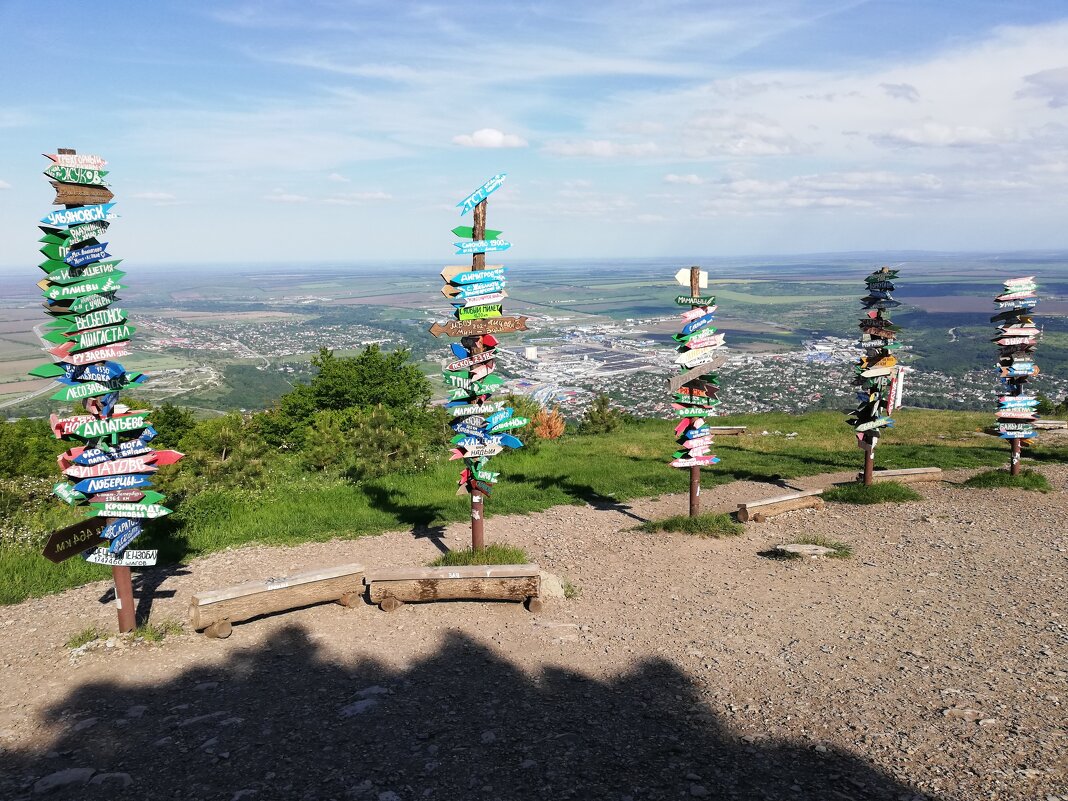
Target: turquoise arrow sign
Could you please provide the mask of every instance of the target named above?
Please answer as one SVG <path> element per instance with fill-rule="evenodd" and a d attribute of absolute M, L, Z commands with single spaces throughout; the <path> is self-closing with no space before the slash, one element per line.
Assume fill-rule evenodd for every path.
<path fill-rule="evenodd" d="M 87 223 L 106 221 L 112 218 L 111 210 L 115 204 L 111 203 L 77 207 L 70 209 L 54 210 L 40 220 L 41 222 L 54 226 L 60 225 L 71 226 Z"/>
<path fill-rule="evenodd" d="M 455 255 L 468 255 L 480 253 L 505 251 L 511 247 L 511 243 L 504 240 L 497 239 L 495 240 L 479 240 L 458 242 L 454 243 L 457 250 Z"/>
<path fill-rule="evenodd" d="M 479 203 L 502 186 L 506 178 L 507 173 L 501 173 L 494 176 L 488 180 L 481 186 L 456 205 L 461 208 L 461 215 L 468 213 Z"/>

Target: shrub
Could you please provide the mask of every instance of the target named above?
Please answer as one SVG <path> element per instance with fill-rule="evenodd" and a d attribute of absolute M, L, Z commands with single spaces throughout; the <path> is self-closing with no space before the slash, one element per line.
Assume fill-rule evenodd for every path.
<path fill-rule="evenodd" d="M 469 548 L 448 551 L 430 563 L 431 567 L 511 564 L 526 564 L 531 561 L 525 551 L 518 547 L 500 543 L 492 543 L 479 550 L 473 550 Z"/>
<path fill-rule="evenodd" d="M 597 396 L 587 409 L 579 425 L 578 430 L 580 434 L 601 434 L 613 432 L 623 424 L 623 417 L 621 412 L 611 405 L 608 395 L 602 394 Z"/>
<path fill-rule="evenodd" d="M 844 484 L 830 489 L 823 492 L 822 496 L 826 501 L 842 503 L 866 505 L 883 503 L 904 502 L 922 500 L 922 496 L 910 486 L 890 481 L 874 483 L 870 486 L 866 486 L 860 483 Z"/>
<path fill-rule="evenodd" d="M 1021 471 L 1019 475 L 1013 476 L 1006 470 L 992 470 L 980 473 L 963 482 L 963 486 L 973 488 L 1014 488 L 1047 493 L 1052 491 L 1052 487 L 1044 475 L 1032 469 L 1028 468 Z"/>
<path fill-rule="evenodd" d="M 676 532 L 692 534 L 703 537 L 715 538 L 739 535 L 744 531 L 744 527 L 733 521 L 727 514 L 715 514 L 707 513 L 692 517 L 685 515 L 679 515 L 660 520 L 648 521 L 637 528 L 642 531 L 654 533 L 659 532 Z"/>

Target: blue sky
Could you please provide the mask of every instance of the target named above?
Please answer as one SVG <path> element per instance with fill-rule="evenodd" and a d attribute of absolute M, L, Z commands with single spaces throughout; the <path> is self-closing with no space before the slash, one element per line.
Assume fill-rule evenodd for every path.
<path fill-rule="evenodd" d="M 700 256 L 880 249 L 1043 249 L 1068 247 L 1068 2 L 754 0 L 750 2 L 488 2 L 477 4 L 303 0 L 299 2 L 56 2 L 0 1 L 0 242 L 0 265 L 34 258 L 35 223 L 52 201 L 40 154 L 64 145 L 107 157 L 121 220 L 112 229 L 113 252 L 143 263 L 413 260 L 451 261 L 450 228 L 461 223 L 454 205 L 489 176 L 508 171 L 509 181 L 491 200 L 489 221 L 514 243 L 511 258 Z"/>

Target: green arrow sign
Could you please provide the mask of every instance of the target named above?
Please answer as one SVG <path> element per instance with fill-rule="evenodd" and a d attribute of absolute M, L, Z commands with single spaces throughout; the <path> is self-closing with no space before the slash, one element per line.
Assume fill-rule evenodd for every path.
<path fill-rule="evenodd" d="M 472 227 L 460 226 L 452 229 L 452 233 L 458 237 L 472 239 L 474 238 L 474 231 Z M 486 229 L 482 238 L 483 240 L 496 240 L 502 233 L 503 231 Z"/>
<path fill-rule="evenodd" d="M 88 185 L 106 186 L 103 179 L 109 171 L 71 167 L 65 167 L 57 164 L 51 166 L 44 171 L 45 175 L 61 182 Z"/>
<path fill-rule="evenodd" d="M 503 307 L 502 303 L 482 306 L 464 307 L 456 309 L 457 319 L 461 321 L 483 319 L 498 317 L 502 316 Z"/>

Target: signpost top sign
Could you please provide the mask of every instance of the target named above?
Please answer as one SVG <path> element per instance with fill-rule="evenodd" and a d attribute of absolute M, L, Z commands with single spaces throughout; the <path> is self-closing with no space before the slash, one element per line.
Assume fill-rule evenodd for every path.
<path fill-rule="evenodd" d="M 468 213 L 477 205 L 502 186 L 506 178 L 507 173 L 500 173 L 487 180 L 484 184 L 456 205 L 461 209 L 461 215 Z"/>
<path fill-rule="evenodd" d="M 690 286 L 690 268 L 682 268 L 675 275 L 675 280 L 681 285 L 688 287 Z M 708 275 L 707 271 L 701 270 L 699 273 L 699 280 L 698 284 L 699 288 L 704 289 L 708 287 Z"/>

